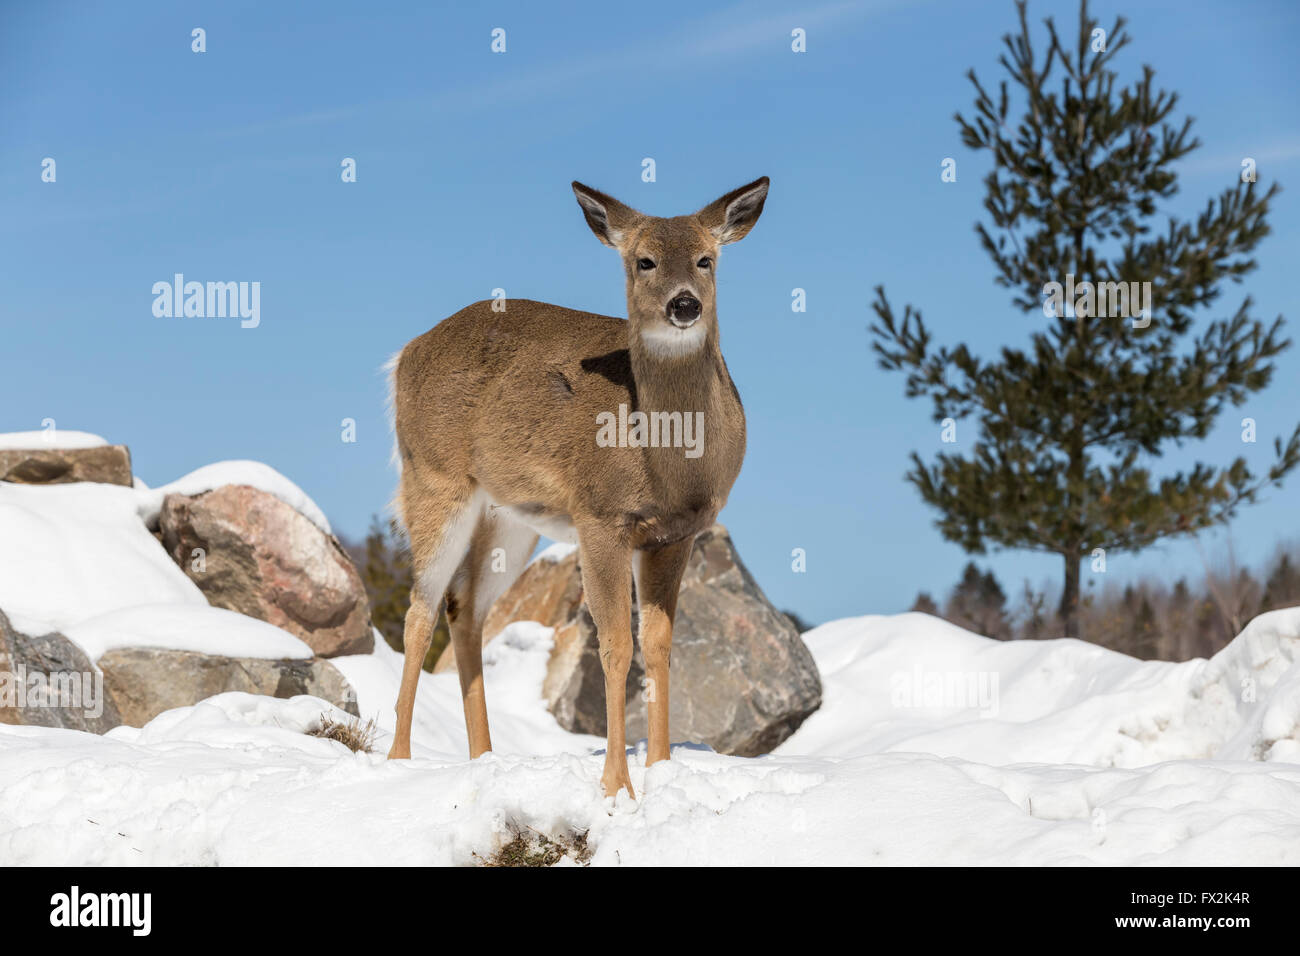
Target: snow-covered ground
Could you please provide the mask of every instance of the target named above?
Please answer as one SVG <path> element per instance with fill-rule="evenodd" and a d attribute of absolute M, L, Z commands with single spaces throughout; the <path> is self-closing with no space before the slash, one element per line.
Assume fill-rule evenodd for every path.
<path fill-rule="evenodd" d="M 1143 662 L 1072 640 L 1000 643 L 919 614 L 837 620 L 804 635 L 825 680 L 825 706 L 771 756 L 746 760 L 683 744 L 670 761 L 645 769 L 643 743 L 631 765 L 638 799 L 605 800 L 598 791 L 603 740 L 562 731 L 539 696 L 553 633 L 534 622 L 515 623 L 486 649 L 486 682 L 495 753 L 468 762 L 456 674 L 421 675 L 411 761 L 385 761 L 402 658 L 378 639 L 374 653 L 334 661 L 357 690 L 361 712 L 381 727 L 373 755 L 305 734 L 330 707 L 317 699 L 226 694 L 99 737 L 79 732 L 0 725 L 0 864 L 473 864 L 528 827 L 558 837 L 585 831 L 594 864 L 1300 864 L 1300 608 L 1263 614 L 1211 661 Z M 110 646 L 143 642 L 238 654 L 261 641 L 288 657 L 302 653 L 279 629 L 211 609 L 144 531 L 155 492 L 98 485 L 30 487 L 0 484 L 0 606 L 23 628 L 60 627 L 94 658 Z M 315 505 L 285 478 L 256 473 L 306 512 Z M 225 476 L 257 472 L 230 465 Z"/>

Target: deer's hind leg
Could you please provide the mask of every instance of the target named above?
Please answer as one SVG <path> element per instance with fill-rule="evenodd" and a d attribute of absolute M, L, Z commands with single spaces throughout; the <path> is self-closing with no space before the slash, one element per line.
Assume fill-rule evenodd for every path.
<path fill-rule="evenodd" d="M 492 603 L 519 577 L 537 542 L 538 534 L 488 503 L 482 507 L 471 536 L 468 551 L 452 579 L 447 592 L 447 614 L 461 688 L 471 759 L 491 749 L 482 670 L 483 626 Z"/>
<path fill-rule="evenodd" d="M 397 722 L 389 759 L 409 758 L 414 704 L 422 665 L 430 644 L 435 621 L 448 585 L 466 553 L 481 504 L 472 484 L 455 482 L 438 477 L 434 480 L 420 480 L 408 469 L 403 475 L 400 491 L 400 503 L 410 542 L 414 585 L 404 628 L 404 666 L 396 708 Z"/>

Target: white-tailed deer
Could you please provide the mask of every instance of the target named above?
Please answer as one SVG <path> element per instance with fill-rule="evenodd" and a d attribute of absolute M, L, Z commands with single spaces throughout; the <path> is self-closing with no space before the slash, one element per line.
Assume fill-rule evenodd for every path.
<path fill-rule="evenodd" d="M 602 781 L 606 794 L 633 793 L 625 756 L 625 682 L 632 654 L 631 591 L 635 579 L 641 643 L 650 688 L 648 763 L 669 758 L 669 654 L 680 581 L 696 535 L 715 521 L 740 470 L 746 444 L 743 408 L 720 351 L 715 276 L 719 246 L 744 238 L 761 215 L 770 182 L 765 177 L 724 196 L 691 216 L 650 217 L 577 182 L 571 184 L 591 230 L 622 256 L 626 280 L 628 321 L 528 300 L 511 300 L 498 312 L 489 300 L 469 306 L 406 345 L 395 361 L 392 380 L 400 478 L 399 506 L 410 540 L 415 585 L 405 624 L 405 660 L 390 758 L 409 758 L 412 711 L 420 671 L 444 594 L 461 686 L 471 758 L 491 749 L 482 675 L 481 629 L 489 607 L 521 572 L 540 535 L 577 543 L 584 594 L 596 628 L 605 678 L 608 744 Z"/>

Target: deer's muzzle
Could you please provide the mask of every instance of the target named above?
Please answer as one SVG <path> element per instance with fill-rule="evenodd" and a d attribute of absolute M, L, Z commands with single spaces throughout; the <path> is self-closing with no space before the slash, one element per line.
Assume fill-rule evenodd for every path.
<path fill-rule="evenodd" d="M 667 317 L 672 323 L 680 328 L 688 327 L 698 320 L 702 310 L 701 302 L 694 296 L 689 294 L 679 294 L 668 302 L 666 309 Z"/>

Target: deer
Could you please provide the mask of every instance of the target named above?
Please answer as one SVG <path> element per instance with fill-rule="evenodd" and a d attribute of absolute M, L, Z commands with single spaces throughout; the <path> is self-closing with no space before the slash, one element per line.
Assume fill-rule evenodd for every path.
<path fill-rule="evenodd" d="M 482 665 L 482 627 L 490 606 L 519 576 L 541 536 L 576 545 L 584 598 L 595 629 L 605 685 L 607 740 L 601 784 L 606 797 L 634 796 L 625 747 L 626 682 L 633 651 L 630 605 L 634 586 L 648 693 L 647 766 L 669 758 L 669 670 L 674 615 L 681 582 L 696 536 L 715 522 L 741 469 L 747 437 L 743 406 L 720 349 L 715 279 L 720 247 L 744 238 L 763 211 L 770 180 L 765 176 L 728 193 L 691 215 L 662 218 L 644 214 L 576 180 L 571 187 L 595 238 L 620 253 L 626 282 L 627 320 L 524 299 L 483 301 L 468 306 L 412 340 L 390 361 L 395 450 L 400 476 L 395 504 L 409 541 L 414 586 L 404 624 L 404 659 L 390 759 L 409 759 L 415 691 L 440 608 L 445 607 L 461 690 L 471 760 L 491 750 Z M 689 455 L 675 441 L 602 441 L 599 423 L 623 413 L 695 415 L 703 429 Z"/>

